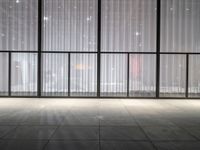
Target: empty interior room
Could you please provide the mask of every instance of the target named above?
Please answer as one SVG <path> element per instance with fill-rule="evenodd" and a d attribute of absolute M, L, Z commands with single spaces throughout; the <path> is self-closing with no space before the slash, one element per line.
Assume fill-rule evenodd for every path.
<path fill-rule="evenodd" d="M 200 0 L 0 0 L 0 150 L 200 150 Z"/>

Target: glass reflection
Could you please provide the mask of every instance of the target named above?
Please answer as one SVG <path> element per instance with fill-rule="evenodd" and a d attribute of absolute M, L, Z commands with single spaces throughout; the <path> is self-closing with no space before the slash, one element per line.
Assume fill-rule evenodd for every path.
<path fill-rule="evenodd" d="M 4 50 L 23 51 L 37 51 L 37 47 L 38 35 L 37 30 L 38 32 L 38 1 L 36 0 L 0 0 L 0 50 Z"/>
<path fill-rule="evenodd" d="M 127 94 L 127 55 L 121 54 L 102 54 L 101 57 L 101 96 L 126 96 Z"/>
<path fill-rule="evenodd" d="M 37 94 L 37 54 L 19 53 L 13 53 L 11 57 L 11 95 L 18 96 L 36 96 Z"/>
<path fill-rule="evenodd" d="M 42 61 L 43 61 L 42 74 L 42 95 L 47 96 L 68 96 L 68 54 L 43 54 Z"/>
<path fill-rule="evenodd" d="M 96 54 L 73 54 L 71 57 L 71 73 L 70 88 L 71 96 L 96 96 L 97 88 L 97 58 Z"/>
<path fill-rule="evenodd" d="M 200 55 L 193 55 L 189 56 L 189 90 L 188 88 L 189 96 L 192 97 L 200 97 Z"/>
<path fill-rule="evenodd" d="M 156 70 L 156 57 L 155 55 L 151 55 L 143 54 L 139 55 L 131 54 L 130 57 L 130 72 L 129 79 L 130 77 L 129 86 L 129 95 L 133 97 L 153 97 L 155 96 Z"/>
<path fill-rule="evenodd" d="M 43 28 L 44 32 L 44 45 L 43 49 L 46 51 L 97 51 L 97 14 L 97 0 L 44 0 L 44 24 Z"/>
<path fill-rule="evenodd" d="M 185 55 L 163 55 L 165 54 L 161 55 L 161 59 L 160 74 L 160 96 L 163 97 L 185 97 L 186 75 L 186 59 Z"/>
<path fill-rule="evenodd" d="M 0 53 L 0 96 L 4 96 L 8 95 L 8 54 L 6 53 Z"/>
<path fill-rule="evenodd" d="M 111 51 L 130 52 L 134 51 L 135 52 L 155 52 L 156 48 L 156 0 L 102 0 L 102 30 L 101 34 L 102 46 L 102 51 Z"/>

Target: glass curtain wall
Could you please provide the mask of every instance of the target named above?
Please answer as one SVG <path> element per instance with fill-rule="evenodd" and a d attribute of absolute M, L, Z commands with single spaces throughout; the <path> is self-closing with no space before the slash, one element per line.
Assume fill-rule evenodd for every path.
<path fill-rule="evenodd" d="M 138 54 L 131 54 L 129 57 L 130 61 L 129 59 L 129 93 L 130 97 L 155 97 L 155 92 L 156 88 L 155 83 L 156 85 L 156 55 L 144 54 L 146 55 Z"/>
<path fill-rule="evenodd" d="M 177 52 L 182 53 L 186 52 L 189 53 L 196 52 L 200 52 L 200 1 L 198 0 L 162 0 L 161 7 L 161 52 Z"/>
<path fill-rule="evenodd" d="M 101 59 L 101 96 L 126 96 L 127 94 L 127 55 L 123 54 L 102 54 Z"/>
<path fill-rule="evenodd" d="M 189 97 L 200 97 L 200 55 L 190 55 L 189 60 L 189 86 L 188 93 L 189 91 Z"/>
<path fill-rule="evenodd" d="M 68 75 L 69 70 L 68 63 L 69 55 L 67 54 L 53 53 L 44 53 L 46 54 L 42 54 L 42 96 L 68 96 L 68 80 L 69 82 Z"/>
<path fill-rule="evenodd" d="M 43 0 L 44 9 L 43 24 L 43 52 L 45 52 L 43 59 L 42 75 L 43 93 L 46 93 L 46 95 L 61 96 L 96 96 L 97 88 L 97 22 L 97 6 L 98 0 Z"/>
<path fill-rule="evenodd" d="M 1 38 L 0 43 L 0 50 L 17 51 L 37 51 L 37 45 L 38 31 L 37 27 L 38 21 L 38 5 L 37 0 L 0 0 L 0 34 Z"/>
<path fill-rule="evenodd" d="M 0 96 L 41 96 L 47 96 L 86 97 L 95 97 L 99 95 L 102 97 L 155 97 L 157 91 L 160 97 L 200 97 L 200 79 L 199 75 L 200 41 L 200 0 L 160 0 L 161 4 L 158 9 L 157 4 L 157 0 L 41 0 L 0 0 Z M 38 11 L 39 2 L 43 2 L 41 12 Z M 98 11 L 98 2 L 101 2 L 101 11 Z M 158 30 L 157 22 L 160 19 L 160 32 Z M 160 60 L 158 66 L 161 68 L 157 68 L 156 60 Z M 160 10 L 160 18 L 157 18 L 158 10 Z M 160 53 L 158 50 L 157 44 L 160 44 Z M 160 33 L 160 40 L 155 36 Z M 38 28 L 40 18 L 42 22 Z M 41 35 L 41 41 L 37 38 Z M 41 27 L 42 32 L 38 33 Z M 97 23 L 100 19 L 101 24 Z"/>
<path fill-rule="evenodd" d="M 198 75 L 198 71 L 197 67 L 198 65 L 197 56 L 189 55 L 190 53 L 200 53 L 200 0 L 162 0 L 161 3 L 161 53 L 171 53 L 174 55 L 164 55 L 162 54 L 161 59 L 161 64 L 160 73 L 161 77 L 160 88 L 160 96 L 168 97 L 172 97 L 176 96 L 181 97 L 185 97 L 186 91 L 189 90 L 189 96 L 197 96 L 200 91 L 198 83 L 199 80 Z M 188 80 L 189 89 L 185 89 L 188 87 L 185 87 L 186 83 L 187 76 L 186 75 L 188 71 Z M 188 59 L 190 60 L 186 60 L 187 56 L 185 53 L 189 53 Z M 190 66 L 188 70 L 186 70 L 186 65 Z M 178 55 L 182 53 L 182 56 Z M 188 61 L 187 65 L 185 61 Z"/>
<path fill-rule="evenodd" d="M 154 54 L 156 51 L 156 0 L 102 0 L 102 16 L 101 49 L 101 53 L 110 53 L 108 54 L 101 54 L 101 96 L 128 96 L 128 92 L 130 92 L 130 96 L 135 97 L 140 96 L 144 97 L 145 93 L 149 93 L 150 96 L 155 96 L 155 66 L 156 66 Z M 145 57 L 146 53 L 142 54 L 138 57 L 137 55 L 130 55 L 127 53 L 138 53 L 141 52 L 147 52 L 152 53 Z M 145 63 L 148 62 L 143 62 L 142 58 L 148 58 L 151 68 L 145 67 Z M 149 73 L 148 77 L 143 74 L 148 72 Z M 127 65 L 131 65 L 129 69 L 127 69 Z M 130 89 L 126 89 L 129 85 Z M 126 75 L 129 74 L 129 79 Z M 128 72 L 130 69 L 130 75 Z"/>
<path fill-rule="evenodd" d="M 71 55 L 70 68 L 71 68 L 70 73 L 70 96 L 97 96 L 97 55 L 95 54 L 73 54 Z"/>
<path fill-rule="evenodd" d="M 160 61 L 161 59 L 160 67 L 161 65 L 160 76 L 160 81 L 161 79 L 160 86 L 160 96 L 163 97 L 185 97 L 186 87 L 186 57 L 183 55 L 163 54 L 165 55 L 161 55 Z"/>
<path fill-rule="evenodd" d="M 11 95 L 14 96 L 37 96 L 37 66 L 38 68 L 37 62 L 37 58 L 38 58 L 37 54 L 33 53 L 13 53 L 11 56 Z"/>
<path fill-rule="evenodd" d="M 8 94 L 8 89 L 9 91 L 8 86 L 8 73 L 9 75 L 8 66 L 8 62 L 9 64 L 8 59 L 8 53 L 0 53 L 0 96 L 7 96 Z"/>
<path fill-rule="evenodd" d="M 38 43 L 37 45 L 38 39 L 38 4 L 36 0 L 0 0 L 0 51 L 7 51 L 8 53 L 0 53 L 0 91 L 1 95 L 8 95 L 10 88 L 10 95 L 15 96 L 36 96 L 37 94 L 37 51 Z M 36 51 L 33 53 L 28 53 L 31 51 Z M 9 65 L 10 63 L 10 74 L 9 71 Z M 10 81 L 8 80 L 10 75 Z"/>
<path fill-rule="evenodd" d="M 44 30 L 43 37 L 43 51 L 65 51 L 72 52 L 70 51 L 86 52 L 97 51 L 97 0 L 43 0 L 44 11 L 43 22 L 43 32 Z"/>

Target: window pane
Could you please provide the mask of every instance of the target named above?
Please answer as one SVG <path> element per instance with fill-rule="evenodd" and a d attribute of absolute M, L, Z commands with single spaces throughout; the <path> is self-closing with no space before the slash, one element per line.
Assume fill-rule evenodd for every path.
<path fill-rule="evenodd" d="M 97 0 L 44 0 L 44 50 L 47 51 L 96 51 L 97 44 L 96 39 L 97 35 Z"/>
<path fill-rule="evenodd" d="M 121 54 L 102 54 L 101 57 L 101 96 L 126 96 L 127 94 L 127 55 Z"/>
<path fill-rule="evenodd" d="M 0 0 L 0 50 L 16 50 L 23 51 L 28 50 L 26 51 L 33 50 L 37 50 L 37 43 L 38 37 L 37 33 L 38 29 L 37 30 L 38 20 L 38 16 L 37 12 L 38 12 L 37 6 L 38 8 L 37 0 Z"/>
<path fill-rule="evenodd" d="M 8 95 L 8 54 L 6 53 L 0 53 L 0 96 L 4 96 Z"/>
<path fill-rule="evenodd" d="M 151 52 L 156 50 L 156 0 L 102 0 L 102 51 L 126 51 Z"/>
<path fill-rule="evenodd" d="M 185 96 L 186 74 L 186 56 L 184 55 L 161 55 L 160 78 L 160 96 L 163 97 L 183 97 Z"/>
<path fill-rule="evenodd" d="M 53 53 L 51 54 L 43 54 L 42 61 L 43 62 L 42 66 L 42 82 L 43 80 L 42 87 L 42 95 L 47 96 L 68 96 L 68 54 L 57 54 Z"/>
<path fill-rule="evenodd" d="M 130 69 L 129 73 L 130 73 L 129 79 L 130 77 L 129 85 L 130 83 L 129 88 L 130 96 L 135 97 L 150 97 L 155 96 L 156 70 L 156 56 L 154 55 L 149 55 L 143 54 L 145 55 L 139 55 L 131 54 L 130 57 Z"/>
<path fill-rule="evenodd" d="M 200 52 L 200 1 L 198 0 L 162 0 L 162 6 L 161 11 L 162 9 L 161 18 L 161 51 L 166 52 Z"/>
<path fill-rule="evenodd" d="M 190 56 L 189 57 L 189 91 L 188 89 L 189 93 L 189 96 L 192 97 L 200 97 L 200 55 L 192 55 Z"/>
<path fill-rule="evenodd" d="M 97 88 L 97 58 L 96 54 L 72 54 L 71 57 L 71 70 L 70 89 L 70 95 L 73 96 L 96 96 Z"/>
<path fill-rule="evenodd" d="M 11 57 L 11 92 L 12 92 L 11 94 L 15 96 L 33 96 L 37 95 L 37 54 L 19 53 L 13 53 Z"/>

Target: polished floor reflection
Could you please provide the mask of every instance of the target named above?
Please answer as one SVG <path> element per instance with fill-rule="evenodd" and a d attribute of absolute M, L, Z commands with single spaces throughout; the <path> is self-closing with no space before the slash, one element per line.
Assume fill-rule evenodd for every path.
<path fill-rule="evenodd" d="M 200 100 L 137 100 L 115 99 L 30 99 L 24 99 L 20 98 L 16 99 L 6 98 L 0 98 L 0 150 L 200 150 Z"/>

